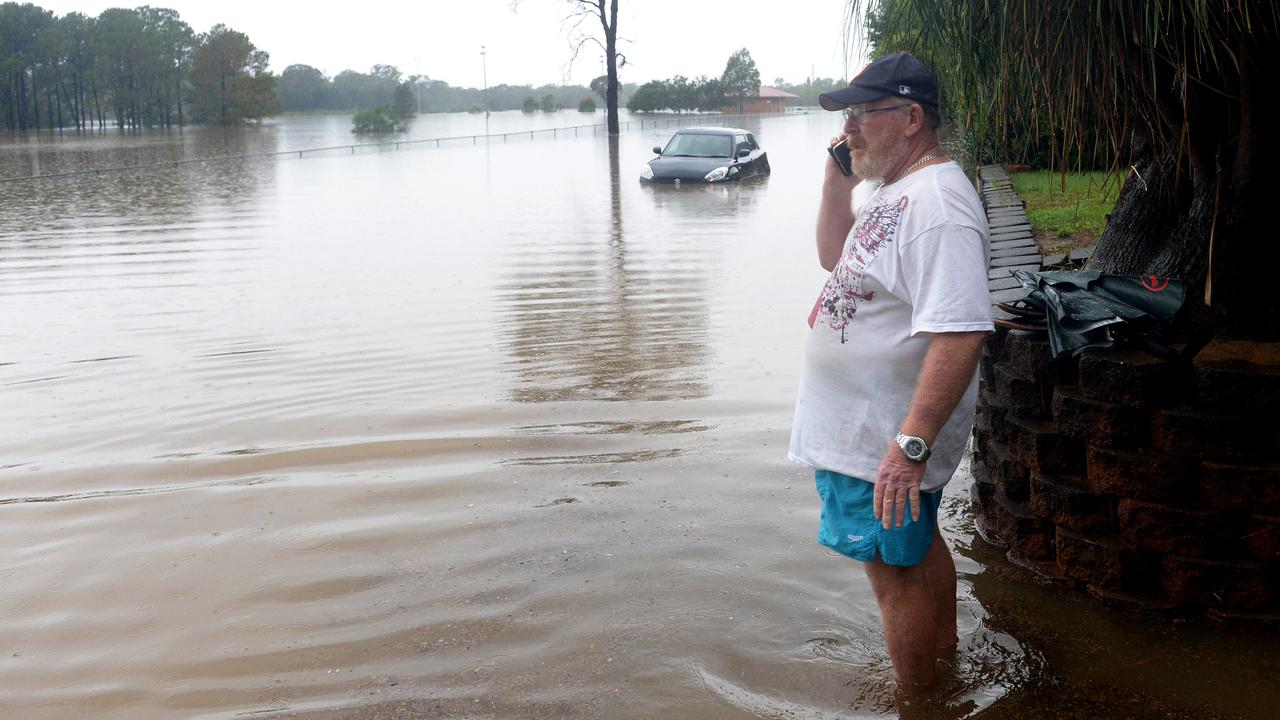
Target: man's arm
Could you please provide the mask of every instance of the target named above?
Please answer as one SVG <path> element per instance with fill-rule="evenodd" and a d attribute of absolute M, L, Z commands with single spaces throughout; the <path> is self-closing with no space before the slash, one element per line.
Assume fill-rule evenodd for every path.
<path fill-rule="evenodd" d="M 911 406 L 901 428 L 904 434 L 923 438 L 931 446 L 970 384 L 981 355 L 987 333 L 983 331 L 938 333 L 933 335 L 920 372 Z M 879 467 L 873 497 L 874 511 L 886 530 L 895 523 L 899 527 L 903 524 L 908 499 L 913 522 L 919 518 L 920 487 L 928 461 L 917 463 L 907 459 L 898 445 L 890 439 L 889 447 Z"/>
<path fill-rule="evenodd" d="M 843 250 L 844 242 L 854 222 L 854 214 L 852 210 L 852 191 L 861 179 L 855 175 L 847 177 L 842 174 L 833 159 L 828 156 L 825 166 L 823 187 L 816 228 L 817 248 L 820 264 L 826 270 L 833 271 Z M 833 138 L 832 144 L 844 141 L 844 136 Z"/>

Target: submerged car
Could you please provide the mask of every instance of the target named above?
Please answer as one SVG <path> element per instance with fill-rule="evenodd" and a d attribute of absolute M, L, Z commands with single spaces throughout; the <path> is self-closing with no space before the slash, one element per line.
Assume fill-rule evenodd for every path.
<path fill-rule="evenodd" d="M 695 127 L 678 130 L 664 148 L 654 147 L 652 151 L 660 156 L 646 163 L 639 178 L 642 183 L 710 183 L 736 181 L 751 177 L 769 174 L 770 168 L 766 152 L 760 147 L 751 133 L 743 129 L 716 127 Z"/>

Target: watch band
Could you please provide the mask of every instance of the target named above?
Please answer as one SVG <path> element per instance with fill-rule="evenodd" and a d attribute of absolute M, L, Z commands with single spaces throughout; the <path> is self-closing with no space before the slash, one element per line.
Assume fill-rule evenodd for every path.
<path fill-rule="evenodd" d="M 926 461 L 932 453 L 931 449 L 925 441 L 919 437 L 906 435 L 900 431 L 896 434 L 895 441 L 901 449 L 905 456 L 910 461 L 920 463 Z"/>

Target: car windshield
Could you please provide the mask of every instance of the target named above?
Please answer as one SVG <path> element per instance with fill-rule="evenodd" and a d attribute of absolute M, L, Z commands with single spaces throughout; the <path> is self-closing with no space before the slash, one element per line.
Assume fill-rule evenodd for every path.
<path fill-rule="evenodd" d="M 732 140 L 731 136 L 706 134 L 676 133 L 663 151 L 663 156 L 678 156 L 727 158 L 732 156 Z"/>

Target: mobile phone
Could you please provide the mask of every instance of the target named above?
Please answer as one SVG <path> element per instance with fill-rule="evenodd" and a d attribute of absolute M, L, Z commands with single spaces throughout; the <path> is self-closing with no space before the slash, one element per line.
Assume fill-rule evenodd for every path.
<path fill-rule="evenodd" d="M 828 146 L 827 152 L 834 160 L 844 176 L 852 176 L 853 172 L 851 164 L 851 153 L 849 148 L 846 143 L 842 141 L 834 145 Z"/>

